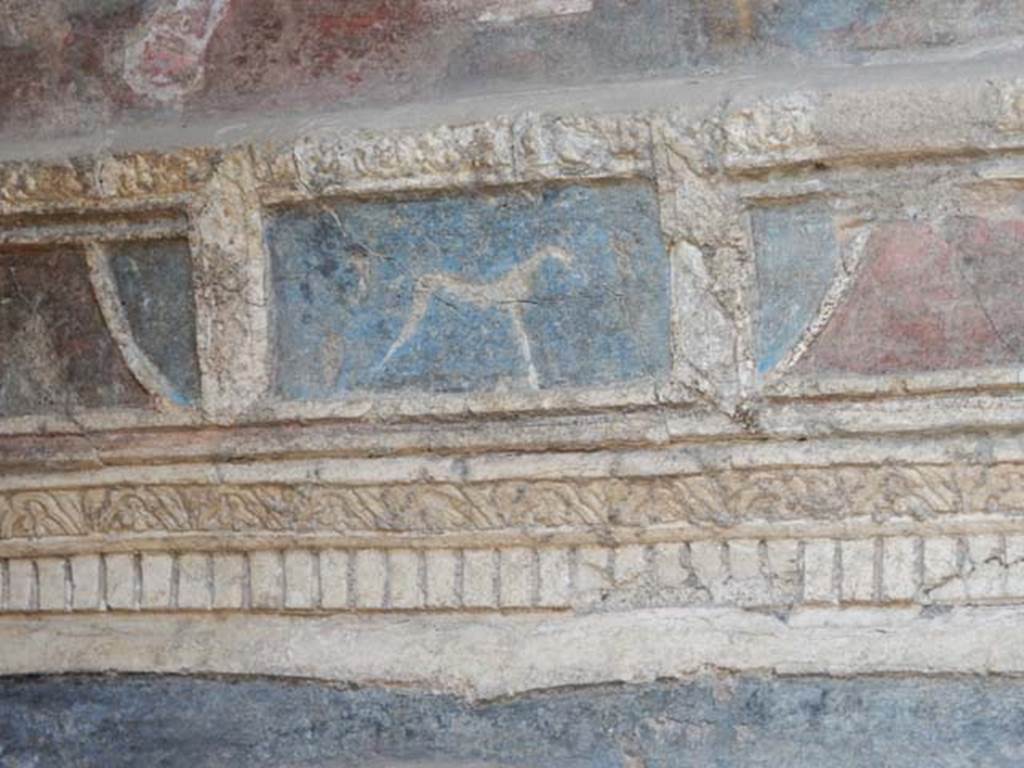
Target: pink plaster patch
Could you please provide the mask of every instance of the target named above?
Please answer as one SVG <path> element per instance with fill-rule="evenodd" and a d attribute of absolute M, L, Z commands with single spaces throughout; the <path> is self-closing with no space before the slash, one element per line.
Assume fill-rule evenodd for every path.
<path fill-rule="evenodd" d="M 134 42 L 127 46 L 125 56 L 125 80 L 136 93 L 164 102 L 179 100 L 201 85 L 204 72 L 203 62 L 207 46 L 216 28 L 225 16 L 230 0 L 177 0 L 173 3 L 161 7 L 149 17 Z"/>
<path fill-rule="evenodd" d="M 539 19 L 592 12 L 593 8 L 593 0 L 424 0 L 427 7 L 439 10 L 448 16 L 470 19 L 482 23 L 510 23 L 526 19 Z"/>
<path fill-rule="evenodd" d="M 803 370 L 877 374 L 1016 364 L 1024 360 L 1024 225 L 1024 221 L 994 222 L 974 217 L 956 217 L 935 225 L 906 222 L 882 225 L 870 236 L 868 263 L 848 295 L 799 367 Z"/>

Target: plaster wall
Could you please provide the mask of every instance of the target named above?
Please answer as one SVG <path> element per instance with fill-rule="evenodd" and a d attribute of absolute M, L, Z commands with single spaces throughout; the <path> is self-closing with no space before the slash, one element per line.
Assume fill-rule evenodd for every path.
<path fill-rule="evenodd" d="M 9 1 L 0 17 L 0 765 L 593 765 L 1018 765 L 1024 589 L 1024 321 L 1023 8 L 1016 2 L 753 0 L 693 3 L 556 0 L 303 3 L 291 0 Z"/>

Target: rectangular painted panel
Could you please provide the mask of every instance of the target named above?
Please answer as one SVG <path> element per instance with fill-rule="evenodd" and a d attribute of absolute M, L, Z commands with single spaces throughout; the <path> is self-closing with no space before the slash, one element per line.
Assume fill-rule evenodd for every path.
<path fill-rule="evenodd" d="M 564 186 L 388 200 L 351 200 L 283 210 L 271 215 L 267 235 L 274 281 L 275 378 L 278 395 L 290 399 L 331 399 L 352 392 L 410 390 L 440 393 L 592 387 L 667 376 L 669 364 L 669 263 L 660 233 L 656 195 L 650 185 L 640 181 L 584 186 Z"/>

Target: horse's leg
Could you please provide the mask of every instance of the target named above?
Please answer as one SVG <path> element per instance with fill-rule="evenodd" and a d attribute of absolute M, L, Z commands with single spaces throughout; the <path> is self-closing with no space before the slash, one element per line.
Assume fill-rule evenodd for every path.
<path fill-rule="evenodd" d="M 521 352 L 526 363 L 528 381 L 532 389 L 539 389 L 539 378 L 533 362 L 531 347 L 522 316 L 522 306 L 518 303 L 514 303 L 510 308 L 510 313 L 520 346 Z"/>
<path fill-rule="evenodd" d="M 378 366 L 384 366 L 396 351 L 410 340 L 416 333 L 429 307 L 430 300 L 435 292 L 433 287 L 422 287 L 418 284 L 414 289 L 413 306 L 399 334 Z"/>

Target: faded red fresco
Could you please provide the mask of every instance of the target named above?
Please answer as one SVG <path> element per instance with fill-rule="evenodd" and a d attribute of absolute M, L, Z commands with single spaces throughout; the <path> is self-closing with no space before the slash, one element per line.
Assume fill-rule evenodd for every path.
<path fill-rule="evenodd" d="M 176 0 L 176 2 L 159 8 L 145 21 L 138 36 L 127 45 L 124 72 L 125 79 L 136 93 L 160 101 L 176 101 L 182 99 L 199 85 L 204 75 L 204 61 L 207 44 L 229 8 L 229 0 Z"/>
<path fill-rule="evenodd" d="M 936 225 L 910 222 L 891 223 L 877 228 L 869 242 L 868 263 L 850 293 L 799 367 L 804 370 L 874 374 L 1016 364 L 1024 360 L 1024 221 L 991 221 L 976 217 L 956 217 Z"/>
<path fill-rule="evenodd" d="M 448 47 L 436 33 L 437 19 L 426 14 L 417 0 L 352 0 L 344 4 L 311 0 L 253 0 L 231 5 L 228 16 L 208 45 L 204 85 L 193 101 L 196 112 L 205 111 L 215 104 L 217 109 L 243 110 L 255 102 L 268 109 L 315 103 L 321 105 L 366 100 L 411 98 L 423 84 L 423 75 L 442 66 Z"/>
<path fill-rule="evenodd" d="M 328 111 L 361 104 L 396 104 L 513 89 L 685 74 L 709 75 L 770 61 L 775 67 L 805 63 L 858 64 L 877 51 L 955 45 L 986 37 L 1024 35 L 1020 0 L 910 0 L 889 4 L 866 0 L 394 0 L 5 0 L 0 16 L 0 136 L 38 139 L 80 134 L 132 122 Z"/>

